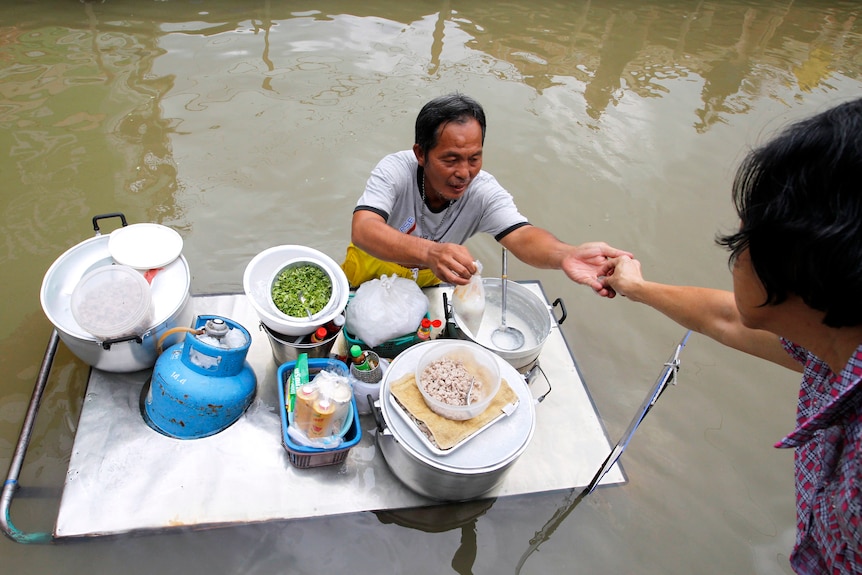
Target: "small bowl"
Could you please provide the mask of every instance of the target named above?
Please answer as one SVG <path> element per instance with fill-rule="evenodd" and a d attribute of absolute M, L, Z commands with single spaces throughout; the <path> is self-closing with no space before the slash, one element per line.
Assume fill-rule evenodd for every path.
<path fill-rule="evenodd" d="M 429 345 L 429 350 L 419 359 L 415 373 L 416 383 L 427 405 L 432 411 L 445 418 L 458 421 L 468 420 L 481 414 L 487 409 L 499 390 L 501 383 L 500 369 L 495 356 L 489 351 L 477 344 L 469 342 L 443 341 L 436 341 Z M 426 389 L 427 382 L 423 380 L 423 374 L 430 365 L 441 360 L 451 360 L 460 363 L 469 375 L 475 379 L 470 405 L 463 404 L 467 391 L 466 376 L 463 382 L 454 383 L 447 381 L 445 377 L 439 378 Z M 441 390 L 450 391 L 449 400 L 439 396 Z"/>
<path fill-rule="evenodd" d="M 100 266 L 86 274 L 75 287 L 72 293 L 70 302 L 72 315 L 79 325 L 98 339 L 105 340 L 134 336 L 142 336 L 148 329 L 153 319 L 152 295 L 150 285 L 139 271 L 128 266 L 120 265 Z"/>
<path fill-rule="evenodd" d="M 317 319 L 321 314 L 326 313 L 333 300 L 337 295 L 336 279 L 331 272 L 322 265 L 310 259 L 298 258 L 288 262 L 274 273 L 270 285 L 270 297 L 274 313 L 279 316 L 287 320 L 300 323 L 306 322 L 310 322 L 317 326 Z M 321 272 L 328 278 L 330 285 L 330 295 L 326 302 L 317 309 L 313 310 L 309 309 L 311 313 L 311 317 L 307 316 L 307 311 L 299 309 L 297 315 L 288 314 L 281 310 L 275 302 L 272 293 L 282 274 L 296 268 L 311 267 L 315 268 Z M 314 303 L 308 304 L 313 307 Z"/>

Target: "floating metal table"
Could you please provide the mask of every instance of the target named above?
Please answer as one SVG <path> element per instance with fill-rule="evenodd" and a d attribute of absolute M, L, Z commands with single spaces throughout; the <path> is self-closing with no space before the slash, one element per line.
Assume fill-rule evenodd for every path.
<path fill-rule="evenodd" d="M 257 399 L 239 421 L 217 435 L 192 441 L 167 438 L 147 426 L 140 413 L 140 394 L 152 371 L 120 374 L 92 370 L 72 451 L 53 537 L 58 538 L 88 537 L 131 532 L 193 527 L 200 528 L 331 515 L 365 511 L 383 511 L 436 504 L 410 490 L 393 475 L 374 444 L 375 424 L 372 415 L 362 415 L 362 441 L 351 449 L 343 465 L 305 469 L 294 469 L 282 444 L 276 376 L 277 368 L 266 334 L 259 329 L 259 319 L 244 294 L 193 296 L 194 313 L 228 317 L 250 330 L 253 339 L 247 358 L 258 379 Z M 498 497 L 586 487 L 612 447 L 563 335 L 555 322 L 538 358 L 543 372 L 530 385 L 535 399 L 553 386 L 548 398 L 537 405 L 533 440 L 497 488 L 486 497 Z M 430 317 L 443 319 L 443 293 L 451 294 L 451 285 L 425 289 L 431 304 Z M 617 464 L 602 480 L 602 485 L 626 481 Z M 539 282 L 521 282 L 546 302 L 546 297 Z"/>

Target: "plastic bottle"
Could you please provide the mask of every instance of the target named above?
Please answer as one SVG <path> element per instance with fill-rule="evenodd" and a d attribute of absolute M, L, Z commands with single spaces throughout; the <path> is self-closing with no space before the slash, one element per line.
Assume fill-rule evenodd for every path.
<path fill-rule="evenodd" d="M 419 329 L 417 331 L 417 337 L 421 340 L 426 340 L 430 339 L 431 333 L 431 321 L 427 318 L 423 318 L 420 325 Z"/>
<path fill-rule="evenodd" d="M 332 319 L 323 326 L 326 328 L 328 335 L 333 335 L 340 330 L 341 330 L 345 323 L 345 318 L 344 314 L 339 314 Z"/>
<path fill-rule="evenodd" d="M 353 345 L 350 349 L 351 360 L 356 369 L 362 371 L 367 371 L 371 369 L 367 359 L 367 355 L 362 350 L 359 345 Z"/>
<path fill-rule="evenodd" d="M 326 339 L 329 334 L 326 327 L 322 326 L 316 329 L 314 333 L 313 332 L 309 340 L 313 343 L 322 343 Z"/>

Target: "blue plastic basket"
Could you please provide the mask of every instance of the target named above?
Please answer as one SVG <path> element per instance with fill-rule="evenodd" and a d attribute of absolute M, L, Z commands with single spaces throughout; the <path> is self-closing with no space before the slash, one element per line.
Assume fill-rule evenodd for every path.
<path fill-rule="evenodd" d="M 295 360 L 283 364 L 278 368 L 277 377 L 279 395 L 283 444 L 289 455 L 290 462 L 297 468 L 308 468 L 339 464 L 345 460 L 350 449 L 361 440 L 361 430 L 358 411 L 355 398 L 351 399 L 352 406 L 353 420 L 340 445 L 336 448 L 326 449 L 300 445 L 291 440 L 288 434 L 288 417 L 285 388 L 288 384 L 290 376 L 296 364 Z M 325 370 L 345 376 L 349 375 L 348 366 L 343 362 L 335 359 L 319 358 L 308 358 L 308 365 L 309 377 Z"/>

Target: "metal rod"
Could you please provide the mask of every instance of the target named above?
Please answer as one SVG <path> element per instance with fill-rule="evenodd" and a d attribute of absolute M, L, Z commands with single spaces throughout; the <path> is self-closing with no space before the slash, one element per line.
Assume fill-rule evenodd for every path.
<path fill-rule="evenodd" d="M 659 376 L 630 423 L 624 434 L 614 447 L 584 491 L 589 494 L 596 488 L 603 477 L 619 459 L 640 424 L 669 384 L 674 384 L 677 372 L 680 364 L 679 357 L 681 351 L 686 344 L 692 332 L 688 330 L 664 366 Z"/>
<path fill-rule="evenodd" d="M 38 412 L 50 371 L 59 343 L 59 335 L 55 328 L 50 337 L 35 384 L 33 392 L 6 478 L 0 498 L 0 527 L 9 538 L 19 543 L 47 543 L 52 541 L 52 535 L 46 532 L 34 533 L 25 533 L 16 528 L 11 521 L 11 506 L 13 497 L 18 485 L 18 480 L 30 441 Z"/>
<path fill-rule="evenodd" d="M 516 575 L 520 572 L 527 559 L 538 550 L 540 545 L 549 539 L 566 518 L 598 485 L 600 481 L 619 459 L 639 425 L 668 385 L 675 383 L 676 375 L 680 365 L 679 356 L 681 351 L 686 344 L 692 332 L 688 330 L 665 364 L 659 376 L 647 395 L 619 442 L 615 445 L 594 476 L 587 486 L 581 490 L 574 488 L 568 494 L 563 504 L 555 512 L 549 520 L 535 535 L 530 541 L 527 551 L 523 554 L 516 567 Z"/>

